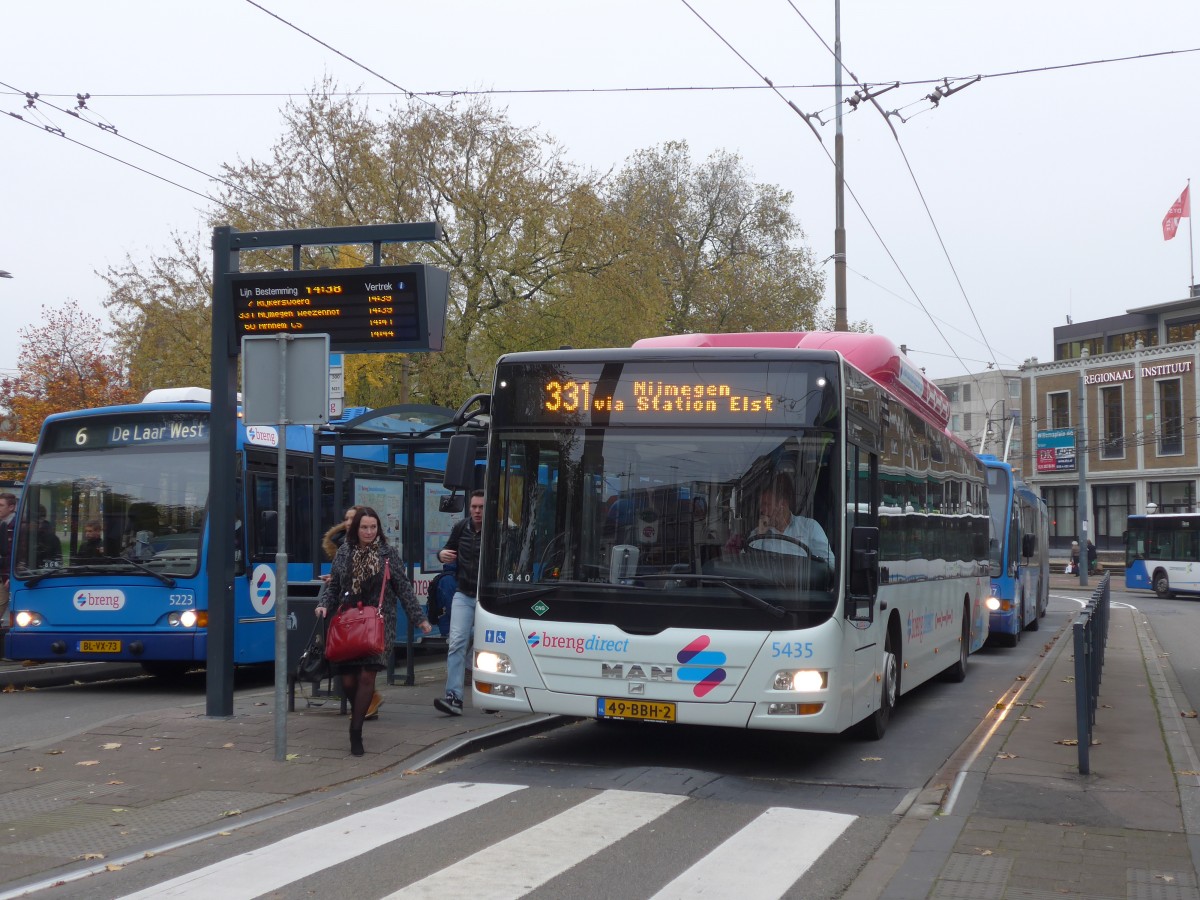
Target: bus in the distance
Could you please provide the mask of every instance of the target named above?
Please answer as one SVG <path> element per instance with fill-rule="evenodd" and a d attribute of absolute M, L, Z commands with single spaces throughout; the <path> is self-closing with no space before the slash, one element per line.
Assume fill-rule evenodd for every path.
<path fill-rule="evenodd" d="M 20 495 L 36 445 L 32 443 L 14 441 L 0 440 L 0 492 L 9 492 Z"/>
<path fill-rule="evenodd" d="M 18 508 L 10 586 L 13 626 L 5 636 L 4 654 L 13 659 L 139 662 L 151 674 L 173 676 L 206 663 L 209 586 L 207 579 L 210 411 L 207 390 L 193 388 L 154 391 L 141 403 L 54 414 L 46 419 Z M 288 454 L 286 534 L 289 597 L 315 597 L 329 563 L 319 541 L 327 527 L 342 520 L 342 507 L 364 501 L 376 508 L 391 539 L 396 539 L 403 524 L 405 491 L 416 491 L 425 521 L 412 523 L 406 556 L 421 581 L 421 546 L 442 541 L 422 534 L 424 529 L 448 533 L 450 521 L 435 522 L 446 452 L 415 455 L 403 471 L 388 459 L 387 435 L 355 434 L 363 445 L 315 451 L 318 436 L 313 426 L 246 426 L 238 422 L 236 433 L 233 621 L 234 664 L 266 663 L 274 658 L 279 496 L 277 452 Z"/>
<path fill-rule="evenodd" d="M 475 633 L 473 700 L 482 709 L 545 712 L 585 717 L 831 733 L 857 726 L 865 736 L 882 736 L 899 696 L 935 676 L 965 678 L 971 648 L 987 636 L 987 495 L 982 463 L 946 429 L 947 398 L 884 337 L 850 332 L 680 335 L 639 341 L 633 348 L 518 353 L 500 357 L 491 394 L 485 518 Z"/>
<path fill-rule="evenodd" d="M 1125 582 L 1128 589 L 1152 590 L 1161 598 L 1171 598 L 1177 593 L 1200 593 L 1200 513 L 1167 513 L 1148 515 L 1130 515 L 1127 522 L 1126 539 Z"/>
<path fill-rule="evenodd" d="M 1037 630 L 1048 606 L 1049 584 L 1048 536 L 1049 518 L 1046 502 L 1013 473 L 1011 465 L 989 454 L 981 457 L 986 473 L 988 486 L 990 593 L 986 601 L 990 614 L 989 632 L 993 638 L 1010 646 L 1016 646 L 1024 630 Z"/>

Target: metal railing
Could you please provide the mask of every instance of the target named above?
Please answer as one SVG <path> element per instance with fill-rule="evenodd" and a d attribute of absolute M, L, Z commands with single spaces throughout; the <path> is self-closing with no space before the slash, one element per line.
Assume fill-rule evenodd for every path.
<path fill-rule="evenodd" d="M 1090 774 L 1089 752 L 1097 706 L 1109 626 L 1111 573 L 1106 572 L 1073 627 L 1076 710 L 1077 723 L 1078 765 L 1081 774 Z"/>

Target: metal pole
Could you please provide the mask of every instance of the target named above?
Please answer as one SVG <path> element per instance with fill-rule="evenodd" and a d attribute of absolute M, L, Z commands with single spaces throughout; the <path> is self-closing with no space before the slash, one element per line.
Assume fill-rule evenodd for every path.
<path fill-rule="evenodd" d="M 835 224 L 834 247 L 835 297 L 835 330 L 841 332 L 848 331 L 846 284 L 846 240 L 844 216 L 844 144 L 842 124 L 842 72 L 840 28 L 840 0 L 835 0 L 835 39 L 834 46 L 835 68 L 835 145 L 834 149 L 835 169 Z"/>
<path fill-rule="evenodd" d="M 287 753 L 287 690 L 288 670 L 287 636 L 288 558 L 286 550 L 287 497 L 287 347 L 291 337 L 285 334 L 277 337 L 279 352 L 279 444 L 277 448 L 277 553 L 275 558 L 277 598 L 275 608 L 275 665 L 274 669 L 275 685 L 275 761 L 285 761 Z"/>
<path fill-rule="evenodd" d="M 206 569 L 209 581 L 207 602 L 208 614 L 206 659 L 206 715 L 226 718 L 233 714 L 234 606 L 233 582 L 235 542 L 242 539 L 235 531 L 234 522 L 242 515 L 235 507 L 234 497 L 236 446 L 236 417 L 237 353 L 234 343 L 234 304 L 228 274 L 239 270 L 238 253 L 233 247 L 236 230 L 224 225 L 213 230 L 213 280 L 209 467 L 208 554 Z"/>
<path fill-rule="evenodd" d="M 1081 359 L 1079 374 L 1079 385 L 1078 412 L 1076 432 L 1076 462 L 1078 474 L 1077 503 L 1077 511 L 1080 553 L 1078 576 L 1081 587 L 1088 587 L 1088 575 L 1087 542 L 1088 534 L 1086 472 L 1087 460 L 1087 450 L 1086 446 L 1087 432 L 1085 418 L 1086 409 L 1084 373 L 1084 367 Z"/>

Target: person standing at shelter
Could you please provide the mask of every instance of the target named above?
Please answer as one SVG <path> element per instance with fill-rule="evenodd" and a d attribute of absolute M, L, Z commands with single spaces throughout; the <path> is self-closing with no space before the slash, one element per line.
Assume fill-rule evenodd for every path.
<path fill-rule="evenodd" d="M 9 582 L 12 558 L 13 538 L 17 497 L 11 492 L 0 493 L 0 630 L 9 626 Z"/>
<path fill-rule="evenodd" d="M 407 577 L 405 564 L 400 555 L 381 532 L 379 515 L 370 507 L 361 507 L 352 520 L 344 542 L 335 555 L 328 583 L 317 605 L 316 615 L 323 618 L 343 604 L 380 606 L 385 625 L 385 649 L 383 653 L 336 663 L 332 667 L 341 680 L 343 693 L 351 703 L 350 742 L 352 756 L 363 756 L 362 726 L 375 691 L 376 674 L 386 668 L 388 657 L 394 644 L 397 621 L 397 601 L 402 602 L 409 618 L 426 635 L 433 629 L 424 616 Z"/>
<path fill-rule="evenodd" d="M 433 704 L 441 712 L 455 716 L 462 715 L 467 651 L 472 639 L 478 586 L 478 573 L 482 523 L 485 503 L 483 490 L 475 490 L 469 498 L 469 515 L 455 524 L 444 546 L 438 553 L 437 559 L 444 564 L 457 563 L 457 589 L 452 600 L 448 643 L 446 697 L 436 699 Z"/>

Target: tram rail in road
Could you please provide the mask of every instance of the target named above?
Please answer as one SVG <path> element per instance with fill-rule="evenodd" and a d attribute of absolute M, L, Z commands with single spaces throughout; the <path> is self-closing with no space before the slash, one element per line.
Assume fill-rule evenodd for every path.
<path fill-rule="evenodd" d="M 77 682 L 93 682 L 132 677 L 144 674 L 140 664 L 125 663 L 73 661 L 30 663 L 22 660 L 0 659 L 0 690 L 18 690 L 28 687 L 48 687 L 71 684 Z"/>

